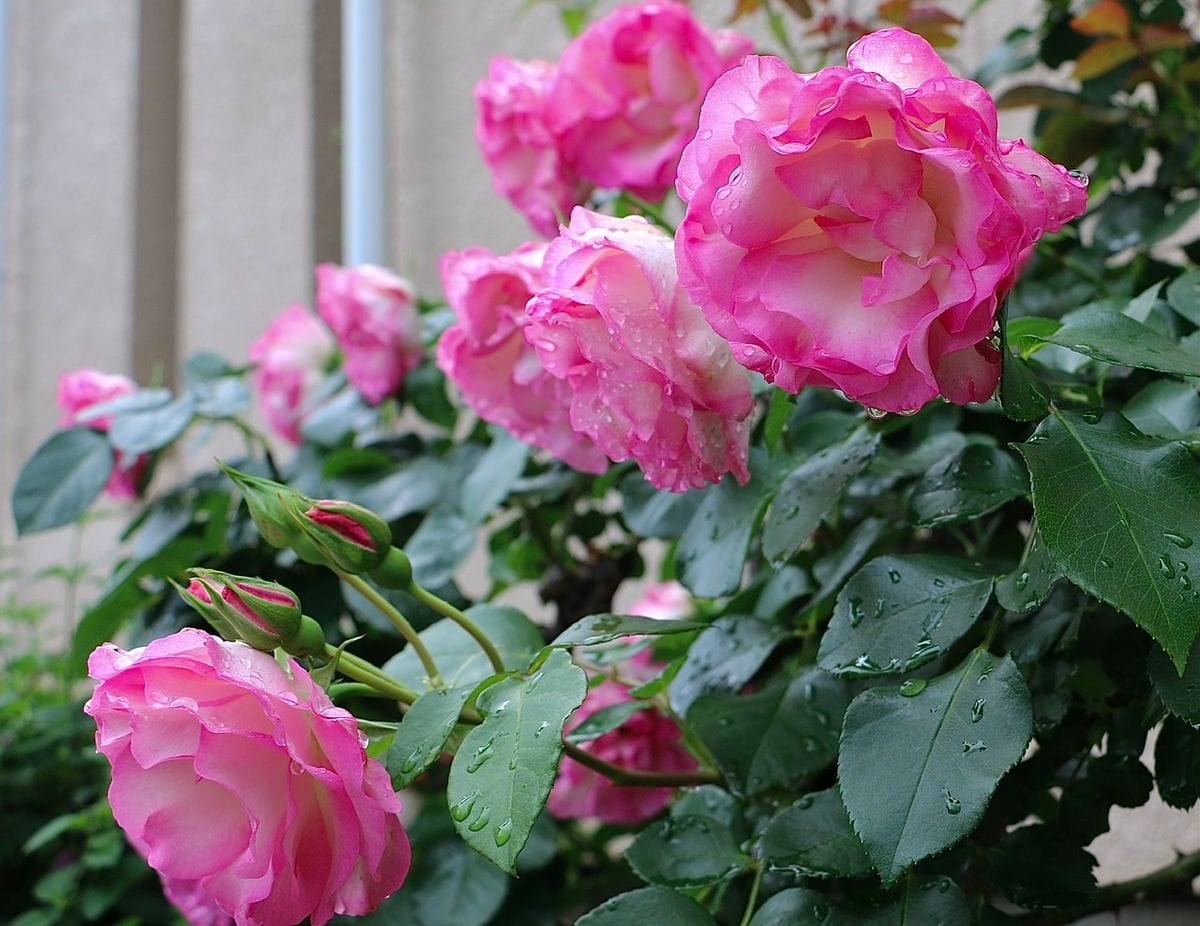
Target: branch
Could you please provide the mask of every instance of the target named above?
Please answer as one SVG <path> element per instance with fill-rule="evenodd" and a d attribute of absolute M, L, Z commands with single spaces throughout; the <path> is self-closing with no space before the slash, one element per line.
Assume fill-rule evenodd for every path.
<path fill-rule="evenodd" d="M 601 759 L 572 743 L 564 742 L 564 752 L 572 759 L 604 776 L 617 785 L 648 787 L 682 787 L 721 783 L 721 777 L 711 770 L 699 769 L 692 771 L 670 772 L 658 772 L 629 769 L 611 764 Z"/>

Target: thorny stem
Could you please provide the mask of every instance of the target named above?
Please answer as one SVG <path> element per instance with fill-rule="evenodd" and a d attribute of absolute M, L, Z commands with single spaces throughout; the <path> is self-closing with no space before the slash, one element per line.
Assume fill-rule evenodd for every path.
<path fill-rule="evenodd" d="M 468 616 L 456 607 L 413 582 L 408 591 L 418 601 L 459 625 L 477 642 L 487 657 L 495 673 L 502 673 L 506 671 L 503 661 L 493 642 Z"/>
<path fill-rule="evenodd" d="M 435 661 L 415 629 L 407 619 L 371 585 L 359 576 L 350 574 L 334 569 L 336 574 L 361 594 L 393 624 L 417 654 L 430 681 L 431 687 L 438 688 L 442 687 L 442 681 Z"/>

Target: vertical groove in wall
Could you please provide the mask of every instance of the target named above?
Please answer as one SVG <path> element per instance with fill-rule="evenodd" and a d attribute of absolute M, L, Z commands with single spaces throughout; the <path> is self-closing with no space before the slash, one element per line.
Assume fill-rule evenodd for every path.
<path fill-rule="evenodd" d="M 325 261 L 340 262 L 342 253 L 342 188 L 341 181 L 342 159 L 342 5 L 339 0 L 312 0 L 311 39 L 312 109 L 311 113 L 312 179 L 312 261 L 314 265 Z"/>
<path fill-rule="evenodd" d="M 179 229 L 179 192 L 182 0 L 140 0 L 138 46 L 135 240 L 133 294 L 133 362 L 136 379 L 143 384 L 158 381 L 174 386 L 177 367 L 177 264 Z"/>

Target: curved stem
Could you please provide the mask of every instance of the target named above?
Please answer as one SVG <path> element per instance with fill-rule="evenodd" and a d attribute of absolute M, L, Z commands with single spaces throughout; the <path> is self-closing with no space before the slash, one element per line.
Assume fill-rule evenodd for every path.
<path fill-rule="evenodd" d="M 657 772 L 629 769 L 614 765 L 603 760 L 569 742 L 564 742 L 564 751 L 572 759 L 604 776 L 614 783 L 620 785 L 651 787 L 684 787 L 720 783 L 721 779 L 714 771 L 703 769 L 678 772 Z"/>
<path fill-rule="evenodd" d="M 490 638 L 462 611 L 414 582 L 407 591 L 418 601 L 458 624 L 480 645 L 496 673 L 502 673 L 506 671 L 502 658 Z"/>
<path fill-rule="evenodd" d="M 407 704 L 413 704 L 420 695 L 414 690 L 391 678 L 371 663 L 343 650 L 339 653 L 338 649 L 330 644 L 326 644 L 325 652 L 326 658 L 332 660 L 336 658 L 338 671 L 345 676 L 368 686 L 386 696 Z"/>
<path fill-rule="evenodd" d="M 359 576 L 350 574 L 334 569 L 335 573 L 364 597 L 393 624 L 417 654 L 430 681 L 431 687 L 438 688 L 442 687 L 442 681 L 435 661 L 415 629 L 407 619 L 371 585 Z"/>

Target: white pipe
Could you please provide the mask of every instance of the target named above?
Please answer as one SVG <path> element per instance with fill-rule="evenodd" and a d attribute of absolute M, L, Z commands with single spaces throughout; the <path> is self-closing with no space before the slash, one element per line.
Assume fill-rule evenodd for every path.
<path fill-rule="evenodd" d="M 382 0 L 343 0 L 343 60 L 342 65 L 343 139 L 342 196 L 343 220 L 343 262 L 348 265 L 366 263 L 385 264 L 385 195 L 384 74 L 383 59 L 384 29 Z"/>

